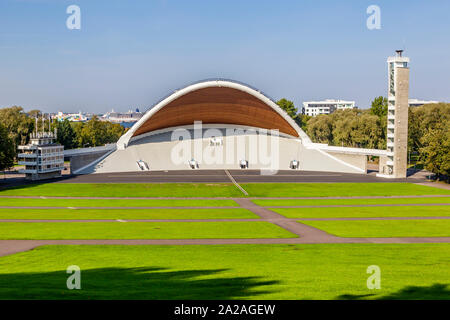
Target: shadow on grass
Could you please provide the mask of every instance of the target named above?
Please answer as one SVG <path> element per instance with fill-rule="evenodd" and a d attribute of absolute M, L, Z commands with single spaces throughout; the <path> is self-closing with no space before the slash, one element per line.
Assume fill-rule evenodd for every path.
<path fill-rule="evenodd" d="M 57 178 L 40 180 L 39 182 L 27 180 L 23 177 L 17 177 L 4 179 L 0 179 L 0 195 L 1 191 L 10 190 L 24 189 L 36 187 L 49 183 L 53 183 L 66 180 L 69 180 L 75 177 L 74 175 L 67 175 L 62 177 Z"/>
<path fill-rule="evenodd" d="M 450 284 L 441 284 L 437 283 L 427 287 L 411 286 L 405 287 L 398 291 L 384 296 L 378 297 L 374 299 L 381 300 L 450 300 Z M 349 294 L 345 294 L 338 297 L 337 299 L 346 300 L 355 300 L 369 298 L 375 296 L 376 294 L 353 295 Z"/>
<path fill-rule="evenodd" d="M 228 278 L 215 276 L 228 269 L 168 271 L 163 268 L 144 267 L 140 268 L 106 268 L 81 270 L 81 290 L 67 290 L 66 281 L 70 275 L 65 270 L 45 273 L 26 273 L 0 274 L 0 299 L 159 299 L 243 299 L 273 292 L 266 287 L 279 283 L 279 281 L 264 281 L 259 277 L 240 277 Z"/>

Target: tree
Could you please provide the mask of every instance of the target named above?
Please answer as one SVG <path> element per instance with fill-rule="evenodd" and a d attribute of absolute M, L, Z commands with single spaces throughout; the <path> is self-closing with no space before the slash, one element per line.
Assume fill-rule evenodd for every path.
<path fill-rule="evenodd" d="M 58 132 L 58 136 L 57 141 L 65 146 L 66 150 L 79 147 L 87 147 L 100 146 L 109 143 L 115 143 L 126 130 L 121 125 L 108 122 L 100 121 L 95 115 L 92 119 L 85 123 L 79 122 L 70 122 L 66 120 L 56 123 L 51 123 L 50 119 L 39 120 L 37 124 L 38 131 L 43 129 L 48 130 L 51 126 L 50 130 L 57 128 Z M 35 130 L 35 118 L 43 114 L 38 110 L 31 110 L 28 114 L 23 111 L 22 107 L 14 106 L 13 107 L 0 109 L 0 118 L 9 138 L 11 139 L 14 152 L 16 152 L 18 145 L 27 143 L 29 139 L 29 135 Z"/>
<path fill-rule="evenodd" d="M 350 110 L 338 110 L 329 115 L 319 115 L 309 120 L 307 124 L 306 129 L 312 141 L 320 143 L 326 143 L 332 145 L 348 147 L 374 148 L 385 149 L 385 138 L 383 131 L 382 118 L 371 114 L 369 110 L 359 110 L 354 109 Z"/>
<path fill-rule="evenodd" d="M 14 162 L 15 152 L 14 144 L 10 137 L 9 137 L 7 128 L 1 124 L 0 125 L 0 170 L 4 170 L 9 168 L 13 166 Z"/>
<path fill-rule="evenodd" d="M 18 145 L 27 143 L 29 138 L 29 134 L 34 130 L 34 120 L 24 113 L 22 107 L 14 106 L 13 107 L 0 109 L 0 118 L 8 133 L 9 138 L 13 141 L 14 150 L 17 150 Z"/>
<path fill-rule="evenodd" d="M 40 110 L 34 109 L 35 110 L 31 110 L 27 112 L 30 117 L 33 118 L 38 118 L 42 117 L 42 112 Z"/>
<path fill-rule="evenodd" d="M 377 116 L 364 112 L 356 118 L 356 123 L 355 130 L 352 131 L 351 135 L 351 139 L 354 146 L 359 147 L 372 149 L 377 148 L 381 148 L 385 144 L 385 140 L 380 126 L 380 120 Z"/>
<path fill-rule="evenodd" d="M 57 132 L 57 141 L 64 146 L 65 149 L 72 149 L 77 147 L 78 145 L 76 134 L 70 123 L 67 119 L 63 119 L 65 120 L 58 122 L 56 126 Z"/>
<path fill-rule="evenodd" d="M 295 106 L 293 102 L 284 98 L 282 98 L 277 103 L 277 105 L 281 107 L 300 127 L 305 127 L 306 123 L 309 119 L 306 115 L 306 119 L 303 115 L 299 114 L 298 115 L 298 110 Z M 305 121 L 305 123 L 302 122 Z"/>
<path fill-rule="evenodd" d="M 333 123 L 332 136 L 333 137 L 332 142 L 334 145 L 341 146 L 346 146 L 350 147 L 354 146 L 353 137 L 353 131 L 356 130 L 358 124 L 356 110 L 339 110 L 329 116 Z"/>
<path fill-rule="evenodd" d="M 281 98 L 277 103 L 290 117 L 294 119 L 296 118 L 298 109 L 295 106 L 293 102 L 288 100 L 284 98 Z"/>
<path fill-rule="evenodd" d="M 120 137 L 124 132 L 124 128 L 119 124 L 114 124 L 110 122 L 100 121 L 96 115 L 87 122 L 85 123 L 78 123 L 73 127 L 77 137 L 78 147 L 86 147 L 101 146 L 110 143 L 115 143 Z"/>
<path fill-rule="evenodd" d="M 327 115 L 319 115 L 312 118 L 308 122 L 307 132 L 312 140 L 319 143 L 323 143 L 332 144 L 333 138 L 333 126 L 331 117 Z"/>
<path fill-rule="evenodd" d="M 439 176 L 446 176 L 448 182 L 450 175 L 450 130 L 448 126 L 450 123 L 447 123 L 447 128 L 443 123 L 434 128 L 430 128 L 426 134 L 420 139 L 424 146 L 420 149 L 421 156 L 424 160 L 425 169 L 430 171 Z"/>
<path fill-rule="evenodd" d="M 448 177 L 450 173 L 449 171 L 450 161 L 449 155 L 450 133 L 450 103 L 439 103 L 437 104 L 431 104 L 410 108 L 409 116 L 408 139 L 408 149 L 413 152 L 418 152 L 420 161 L 424 164 L 425 168 L 437 175 L 443 175 Z"/>
<path fill-rule="evenodd" d="M 410 151 L 417 152 L 424 146 L 421 139 L 431 128 L 435 128 L 440 124 L 450 123 L 450 103 L 438 103 L 436 104 L 429 104 L 418 107 L 413 107 L 409 109 L 409 127 L 408 125 L 409 147 Z"/>
<path fill-rule="evenodd" d="M 386 116 L 387 115 L 388 105 L 388 101 L 386 97 L 380 96 L 378 97 L 377 97 L 372 101 L 370 110 L 371 114 L 375 115 L 381 118 L 382 116 Z"/>
<path fill-rule="evenodd" d="M 90 147 L 99 146 L 103 145 L 102 140 L 103 142 L 103 137 L 104 133 L 102 129 L 102 124 L 100 120 L 99 120 L 97 116 L 93 116 L 89 121 L 85 123 L 81 131 L 81 147 Z"/>
<path fill-rule="evenodd" d="M 296 120 L 297 124 L 301 127 L 302 130 L 306 132 L 307 130 L 308 121 L 313 117 L 303 114 L 298 114 Z"/>
<path fill-rule="evenodd" d="M 84 123 L 82 122 L 71 122 L 70 124 L 72 128 L 75 133 L 75 147 L 78 148 L 83 147 L 81 136 L 81 133 L 84 126 Z"/>

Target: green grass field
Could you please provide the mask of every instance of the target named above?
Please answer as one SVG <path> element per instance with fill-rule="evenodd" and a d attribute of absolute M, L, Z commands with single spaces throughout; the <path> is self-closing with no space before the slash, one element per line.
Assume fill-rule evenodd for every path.
<path fill-rule="evenodd" d="M 81 184 L 63 183 L 49 183 L 45 184 L 32 184 L 0 190 L 0 195 L 15 195 L 38 196 L 62 196 L 85 197 L 239 197 L 243 196 L 242 192 L 235 187 L 232 183 L 178 183 L 153 184 L 139 183 L 133 184 L 129 183 L 125 184 L 110 183 L 106 184 L 85 183 Z"/>
<path fill-rule="evenodd" d="M 305 245 L 153 246 L 50 246 L 40 247 L 31 251 L 0 258 L 0 299 L 450 299 L 450 244 L 311 244 Z M 67 275 L 66 268 L 74 264 L 81 268 L 81 290 L 67 290 L 66 285 Z M 366 271 L 369 265 L 378 265 L 381 271 L 381 290 L 369 290 L 366 285 L 369 275 Z"/>
<path fill-rule="evenodd" d="M 41 206 L 48 207 L 178 207 L 189 206 L 193 207 L 238 206 L 236 202 L 232 200 L 204 199 L 140 199 L 57 199 L 9 198 L 0 198 L 0 206 L 24 206 L 37 207 Z"/>
<path fill-rule="evenodd" d="M 418 185 L 407 183 L 257 183 L 251 184 L 240 184 L 248 192 L 250 196 L 257 197 L 326 197 L 349 196 L 389 196 L 412 195 L 450 195 L 450 191 L 431 187 Z"/>
<path fill-rule="evenodd" d="M 0 239 L 104 239 L 215 239 L 238 238 L 246 239 L 249 238 L 293 238 L 297 236 L 271 223 L 258 221 L 252 222 L 242 222 L 235 222 L 66 222 L 51 222 L 41 223 L 19 222 L 4 222 L 0 223 Z"/>
<path fill-rule="evenodd" d="M 39 247 L 28 251 L 0 257 L 0 299 L 450 299 L 450 243 L 434 244 L 360 244 L 253 245 L 185 245 L 174 246 L 140 245 L 55 245 Z M 58 183 L 54 184 L 36 184 L 0 191 L 0 196 L 26 195 L 33 196 L 112 197 L 207 197 L 212 199 L 24 199 L 0 198 L 0 206 L 59 207 L 165 207 L 156 209 L 61 209 L 57 208 L 45 209 L 0 208 L 0 219 L 99 219 L 173 219 L 173 222 L 0 222 L 0 239 L 62 240 L 79 239 L 225 239 L 298 238 L 295 234 L 266 221 L 180 222 L 175 219 L 257 219 L 257 215 L 239 206 L 234 200 L 213 199 L 215 197 L 244 197 L 233 184 L 78 184 Z M 319 221 L 305 221 L 301 218 L 372 217 L 413 217 L 450 216 L 450 206 L 424 206 L 308 208 L 271 208 L 270 210 L 341 237 L 450 237 L 450 219 Z M 312 197 L 347 196 L 443 195 L 437 198 L 376 199 L 324 199 L 312 200 L 262 199 L 253 201 L 260 206 L 400 204 L 450 203 L 450 191 L 429 187 L 404 183 L 290 183 L 269 184 L 255 183 L 242 185 L 252 197 Z M 67 266 L 77 265 L 81 268 L 82 290 L 66 290 Z M 367 266 L 376 265 L 381 268 L 381 290 L 367 289 Z M 167 207 L 227 207 L 221 209 L 199 208 L 166 208 Z"/>
<path fill-rule="evenodd" d="M 450 197 L 432 197 L 430 198 L 399 198 L 361 199 L 289 199 L 261 199 L 253 200 L 254 203 L 261 206 L 311 206 L 334 205 L 359 205 L 382 204 L 418 204 L 441 203 L 446 203 L 450 204 Z M 1 198 L 0 201 L 1 204 Z"/>
<path fill-rule="evenodd" d="M 336 236 L 343 237 L 450 237 L 450 219 L 445 219 L 443 220 L 374 220 L 338 221 L 299 221 L 299 222 L 318 228 Z"/>
<path fill-rule="evenodd" d="M 108 219 L 165 219 L 253 219 L 260 218 L 247 209 L 230 207 L 230 209 L 125 209 L 71 209 L 0 209 L 0 219 L 46 219 L 50 220 L 55 219 L 57 220 L 62 219 Z"/>
<path fill-rule="evenodd" d="M 203 184 L 199 183 L 185 184 L 180 183 L 150 184 L 141 183 L 135 184 L 80 184 L 58 183 L 56 188 L 52 182 L 47 184 L 33 184 L 0 190 L 0 195 L 52 196 L 97 197 L 242 197 L 243 193 L 230 183 L 217 183 Z M 383 196 L 406 195 L 450 195 L 450 191 L 446 190 L 406 183 L 275 183 L 240 184 L 251 196 L 258 197 L 306 197 L 313 196 L 317 197 L 338 196 Z"/>
<path fill-rule="evenodd" d="M 270 210 L 278 213 L 288 218 L 362 218 L 385 217 L 420 217 L 443 216 L 450 216 L 450 206 L 397 206 L 395 207 L 345 207 L 323 208 L 271 208 Z"/>

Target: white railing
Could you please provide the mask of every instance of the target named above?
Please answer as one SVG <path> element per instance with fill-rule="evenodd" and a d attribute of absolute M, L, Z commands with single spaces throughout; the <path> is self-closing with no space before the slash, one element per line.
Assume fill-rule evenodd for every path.
<path fill-rule="evenodd" d="M 18 161 L 18 164 L 21 165 L 37 165 L 37 163 L 33 161 L 34 162 L 22 161 Z"/>
<path fill-rule="evenodd" d="M 96 152 L 105 151 L 115 150 L 116 148 L 116 144 L 108 144 L 104 146 L 94 147 L 83 148 L 75 149 L 70 149 L 64 150 L 64 155 L 66 156 L 70 156 L 79 154 L 92 153 Z"/>
<path fill-rule="evenodd" d="M 38 162 L 39 165 L 44 165 L 59 164 L 63 165 L 64 163 L 64 161 L 62 160 L 49 160 L 51 161 L 46 161 Z"/>
<path fill-rule="evenodd" d="M 55 153 L 42 153 L 38 156 L 41 158 L 45 157 L 60 156 L 64 156 L 64 153 L 62 152 L 57 152 Z"/>
<path fill-rule="evenodd" d="M 19 153 L 18 156 L 20 158 L 36 158 L 37 156 L 38 155 L 34 153 L 30 154 L 23 153 Z"/>

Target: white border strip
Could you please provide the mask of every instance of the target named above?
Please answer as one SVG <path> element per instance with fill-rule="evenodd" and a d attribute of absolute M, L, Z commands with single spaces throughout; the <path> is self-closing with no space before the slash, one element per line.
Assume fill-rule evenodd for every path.
<path fill-rule="evenodd" d="M 244 189 L 236 182 L 234 178 L 229 172 L 226 168 L 225 171 L 225 172 L 234 185 L 245 195 L 248 196 L 248 194 L 245 189 Z"/>

